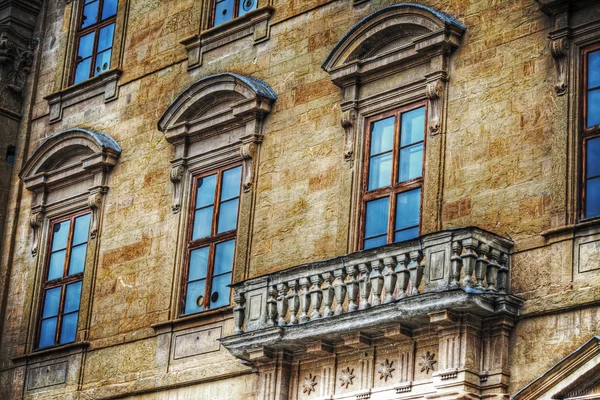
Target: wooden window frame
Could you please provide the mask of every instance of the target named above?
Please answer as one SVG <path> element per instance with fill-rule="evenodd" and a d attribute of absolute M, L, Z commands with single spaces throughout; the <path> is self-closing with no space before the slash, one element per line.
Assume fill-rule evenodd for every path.
<path fill-rule="evenodd" d="M 419 233 L 421 229 L 424 180 L 425 172 L 428 107 L 427 101 L 423 100 L 382 113 L 365 119 L 364 136 L 364 150 L 363 169 L 361 181 L 361 193 L 359 223 L 359 249 L 364 250 L 366 215 L 366 206 L 367 202 L 383 198 L 390 198 L 389 207 L 387 237 L 387 244 L 394 243 L 396 204 L 397 195 L 414 189 L 421 188 L 421 195 L 419 209 Z M 402 182 L 397 182 L 399 170 L 399 161 L 401 125 L 401 115 L 425 106 L 425 114 L 423 144 L 422 172 L 420 177 Z M 395 116 L 394 127 L 394 139 L 392 149 L 392 170 L 391 185 L 369 191 L 368 188 L 370 161 L 370 150 L 372 125 L 376 122 L 390 117 Z"/>
<path fill-rule="evenodd" d="M 233 11 L 231 20 L 227 21 L 224 22 L 218 25 L 215 25 L 216 11 L 216 5 L 218 1 L 219 0 L 211 0 L 210 5 L 210 22 L 211 20 L 210 28 L 218 26 L 220 26 L 235 19 L 241 17 L 238 15 L 239 11 L 240 3 L 244 1 L 245 0 L 234 0 L 234 9 Z M 259 8 L 258 7 L 258 0 L 257 1 L 256 7 L 255 9 Z M 254 11 L 252 10 L 251 10 L 247 12 Z"/>
<path fill-rule="evenodd" d="M 238 206 L 236 224 L 236 229 L 221 233 L 216 233 L 221 203 L 221 193 L 223 172 L 237 167 L 241 167 L 243 172 L 243 167 L 241 162 L 235 162 L 220 167 L 216 169 L 193 175 L 189 209 L 188 216 L 187 240 L 186 253 L 183 271 L 179 313 L 180 317 L 195 315 L 229 306 L 231 302 L 231 292 L 229 293 L 230 297 L 227 305 L 215 308 L 210 308 L 210 294 L 212 286 L 216 245 L 233 239 L 236 240 L 235 245 L 233 258 L 234 262 L 231 273 L 233 279 L 233 271 L 235 267 L 235 253 L 237 250 L 237 231 L 239 224 L 243 174 L 240 182 L 240 191 L 238 197 Z M 206 276 L 203 310 L 197 312 L 186 314 L 185 311 L 187 291 L 187 287 L 189 283 L 189 271 L 191 252 L 200 248 L 209 246 L 209 255 Z M 194 224 L 194 218 L 198 184 L 199 179 L 217 174 L 215 190 L 214 207 L 212 216 L 211 235 L 200 239 L 192 240 Z"/>
<path fill-rule="evenodd" d="M 582 155 L 581 160 L 581 176 L 580 183 L 581 203 L 580 221 L 584 221 L 596 219 L 600 217 L 600 215 L 590 216 L 586 216 L 586 184 L 588 180 L 597 177 L 587 177 L 587 142 L 592 139 L 600 138 L 600 124 L 587 128 L 587 106 L 588 90 L 587 86 L 588 80 L 588 54 L 596 51 L 600 51 L 600 43 L 596 43 L 583 49 L 582 50 L 582 68 L 583 70 L 581 82 L 581 91 L 582 99 L 581 104 L 582 108 L 581 113 L 582 117 L 580 123 L 581 130 L 580 143 Z"/>
<path fill-rule="evenodd" d="M 90 76 L 85 80 L 77 83 L 82 83 L 96 76 L 94 73 L 95 61 L 98 54 L 97 48 L 98 46 L 99 33 L 101 29 L 114 23 L 115 29 L 111 46 L 103 51 L 111 50 L 111 60 L 113 54 L 115 34 L 116 34 L 116 22 L 118 11 L 119 1 L 117 1 L 117 10 L 114 15 L 109 18 L 102 20 L 82 29 L 83 15 L 85 5 L 85 0 L 81 0 L 80 6 L 78 12 L 76 33 L 75 36 L 75 50 L 73 56 L 73 66 L 70 73 L 69 82 L 71 85 L 75 85 L 75 76 L 77 68 L 77 60 L 81 38 L 89 33 L 94 32 L 94 42 L 92 50 L 90 69 Z M 99 16 L 101 17 L 105 0 L 97 0 L 98 4 Z M 110 65 L 107 70 L 110 70 Z"/>
<path fill-rule="evenodd" d="M 40 300 L 38 308 L 38 313 L 39 317 L 35 337 L 35 350 L 43 350 L 63 345 L 59 343 L 62 326 L 64 303 L 66 292 L 66 287 L 71 284 L 79 282 L 83 282 L 83 278 L 85 271 L 85 260 L 84 263 L 84 270 L 79 273 L 71 275 L 67 275 L 70 262 L 75 221 L 79 217 L 88 214 L 92 217 L 88 209 L 53 219 L 50 223 L 49 228 L 49 234 L 46 249 L 46 259 L 44 264 L 43 277 L 43 282 L 41 286 Z M 50 289 L 56 288 L 61 286 L 61 296 L 58 309 L 56 329 L 53 346 L 40 348 L 41 331 L 46 292 Z M 63 277 L 47 281 L 48 277 L 54 237 L 54 226 L 68 220 L 70 221 L 69 233 L 67 238 L 65 260 L 63 268 Z M 90 227 L 88 227 L 88 236 L 86 244 L 89 248 L 89 241 Z M 78 312 L 81 313 L 81 298 Z"/>

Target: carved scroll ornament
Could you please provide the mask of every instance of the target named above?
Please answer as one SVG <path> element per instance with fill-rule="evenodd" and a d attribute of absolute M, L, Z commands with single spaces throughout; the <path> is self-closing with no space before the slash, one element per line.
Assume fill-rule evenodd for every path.
<path fill-rule="evenodd" d="M 254 178 L 254 160 L 257 154 L 258 148 L 258 144 L 261 140 L 259 136 L 251 138 L 249 141 L 244 141 L 240 149 L 240 154 L 242 158 L 243 162 L 243 183 L 242 183 L 244 192 L 249 192 L 252 186 Z"/>
<path fill-rule="evenodd" d="M 556 78 L 555 89 L 558 96 L 564 95 L 567 91 L 567 79 L 568 57 L 569 42 L 568 42 L 567 38 L 562 38 L 551 41 L 551 52 L 555 62 Z"/>
<path fill-rule="evenodd" d="M 181 165 L 172 167 L 170 175 L 170 179 L 173 184 L 173 194 L 172 213 L 176 214 L 180 211 L 181 205 L 182 187 L 182 181 L 185 168 Z"/>
<path fill-rule="evenodd" d="M 92 193 L 88 198 L 88 205 L 91 210 L 90 236 L 91 239 L 96 239 L 98 231 L 99 209 L 102 203 L 102 199 L 103 197 L 102 193 Z"/>
<path fill-rule="evenodd" d="M 22 95 L 27 78 L 31 71 L 31 67 L 33 63 L 33 51 L 37 42 L 31 39 L 26 42 L 26 48 L 10 38 L 6 32 L 1 32 L 0 37 L 0 106 L 15 112 L 20 112 L 22 100 Z"/>
<path fill-rule="evenodd" d="M 354 151 L 355 131 L 356 125 L 357 113 L 355 109 L 351 109 L 343 112 L 341 120 L 341 124 L 345 131 L 345 138 L 344 159 L 347 161 L 352 161 L 354 158 Z"/>
<path fill-rule="evenodd" d="M 31 215 L 30 220 L 30 226 L 32 229 L 32 245 L 31 252 L 34 257 L 37 256 L 38 250 L 38 238 L 39 228 L 41 227 L 43 219 L 43 215 L 40 211 Z"/>
<path fill-rule="evenodd" d="M 433 135 L 439 134 L 441 129 L 442 111 L 442 102 L 444 90 L 444 82 L 440 79 L 436 79 L 436 80 L 427 84 L 426 89 L 426 95 L 429 100 L 430 115 L 428 124 L 430 133 Z"/>

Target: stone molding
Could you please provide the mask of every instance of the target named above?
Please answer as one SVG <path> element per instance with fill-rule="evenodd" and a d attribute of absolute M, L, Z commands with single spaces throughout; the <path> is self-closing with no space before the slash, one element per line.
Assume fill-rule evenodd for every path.
<path fill-rule="evenodd" d="M 182 40 L 180 43 L 186 47 L 188 58 L 188 69 L 192 69 L 201 66 L 203 57 L 205 53 L 243 38 L 252 35 L 254 44 L 258 44 L 269 39 L 270 29 L 270 19 L 274 11 L 273 7 L 269 6 L 264 6 L 251 11 L 240 17 L 231 20 L 218 26 L 206 29 L 197 34 Z"/>
<path fill-rule="evenodd" d="M 45 97 L 50 107 L 49 122 L 54 123 L 62 120 L 63 113 L 64 109 L 76 104 L 86 101 L 96 96 L 103 95 L 105 104 L 118 98 L 119 80 L 122 73 L 121 69 L 112 69 L 89 79 L 85 81 L 49 95 Z"/>

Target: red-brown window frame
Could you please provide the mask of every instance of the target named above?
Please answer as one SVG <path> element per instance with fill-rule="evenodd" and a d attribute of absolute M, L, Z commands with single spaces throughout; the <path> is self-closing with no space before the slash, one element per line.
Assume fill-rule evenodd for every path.
<path fill-rule="evenodd" d="M 393 243 L 395 223 L 396 205 L 397 194 L 419 188 L 421 188 L 421 196 L 419 210 L 419 233 L 421 229 L 424 177 L 425 172 L 427 125 L 427 101 L 419 101 L 366 119 L 365 124 L 363 172 L 361 182 L 361 192 L 359 234 L 359 249 L 364 249 L 364 241 L 366 217 L 366 203 L 370 201 L 386 197 L 390 198 L 389 206 L 387 238 L 387 244 Z M 422 172 L 421 176 L 417 178 L 399 183 L 397 181 L 399 171 L 398 169 L 400 146 L 401 114 L 417 109 L 425 106 L 425 113 L 423 147 Z M 370 161 L 370 151 L 371 131 L 373 123 L 390 117 L 395 116 L 394 129 L 394 140 L 392 150 L 392 184 L 388 186 L 368 191 L 368 185 Z"/>
<path fill-rule="evenodd" d="M 38 320 L 35 338 L 35 348 L 39 350 L 39 345 L 42 325 L 44 304 L 46 292 L 50 289 L 58 287 L 62 287 L 58 310 L 57 321 L 54 343 L 54 347 L 59 345 L 60 336 L 62 328 L 62 323 L 64 306 L 64 302 L 66 294 L 66 287 L 70 284 L 83 281 L 83 276 L 85 272 L 85 263 L 83 272 L 71 275 L 67 275 L 70 261 L 72 246 L 73 235 L 75 227 L 75 219 L 79 217 L 91 213 L 85 210 L 55 219 L 50 222 L 49 232 L 50 232 L 46 246 L 46 257 L 43 274 L 43 281 L 41 288 L 40 301 L 38 307 Z M 63 268 L 63 277 L 48 281 L 49 270 L 52 248 L 52 244 L 54 237 L 54 225 L 70 220 L 69 233 L 66 245 L 66 249 L 65 260 Z M 88 229 L 88 242 L 89 240 L 89 227 Z M 79 312 L 82 309 L 80 304 Z"/>
<path fill-rule="evenodd" d="M 85 2 L 85 0 L 81 0 L 78 12 L 77 24 L 77 28 L 75 36 L 75 50 L 73 56 L 73 64 L 71 70 L 69 83 L 73 86 L 75 78 L 80 42 L 80 38 L 92 32 L 95 32 L 94 37 L 94 41 L 91 58 L 92 61 L 90 65 L 90 76 L 79 84 L 94 77 L 95 62 L 98 52 L 97 50 L 98 44 L 99 33 L 101 29 L 111 24 L 115 24 L 116 28 L 116 19 L 117 13 L 111 17 L 103 21 L 98 22 L 83 29 L 80 29 L 83 21 L 83 17 Z M 104 3 L 104 0 L 98 0 L 98 11 L 101 18 Z M 112 59 L 112 50 L 114 46 L 114 33 L 113 35 L 113 41 L 111 47 L 110 46 Z M 117 3 L 117 10 L 118 8 L 118 1 Z"/>
<path fill-rule="evenodd" d="M 599 215 L 588 217 L 586 215 L 586 182 L 589 178 L 586 177 L 587 173 L 586 169 L 587 161 L 587 142 L 588 140 L 600 137 L 600 124 L 587 128 L 587 106 L 588 90 L 587 86 L 588 80 L 588 54 L 600 50 L 600 42 L 583 49 L 581 58 L 583 71 L 581 82 L 582 105 L 580 127 L 581 132 L 580 139 L 580 143 L 582 153 L 581 162 L 581 168 L 580 191 L 581 195 L 580 210 L 580 220 L 589 220 L 599 218 Z"/>
<path fill-rule="evenodd" d="M 235 162 L 209 171 L 197 174 L 193 176 L 192 193 L 190 200 L 190 205 L 188 215 L 187 243 L 185 259 L 182 278 L 182 292 L 180 298 L 179 315 L 182 316 L 196 315 L 221 308 L 228 307 L 231 301 L 231 295 L 227 306 L 210 309 L 210 293 L 212 286 L 215 252 L 217 244 L 237 238 L 237 228 L 239 224 L 239 218 L 241 198 L 241 180 L 240 183 L 240 193 L 238 205 L 236 228 L 232 230 L 218 234 L 217 230 L 218 218 L 221 204 L 220 203 L 223 172 L 235 168 L 239 166 L 243 168 L 241 162 Z M 203 310 L 196 313 L 185 314 L 185 310 L 189 270 L 190 257 L 192 251 L 206 246 L 210 246 L 208 264 L 207 268 Z M 214 208 L 212 217 L 211 236 L 194 240 L 192 240 L 196 199 L 199 179 L 209 176 L 217 174 L 217 178 L 215 190 Z M 236 239 L 234 254 L 234 261 L 237 250 L 237 241 Z M 232 270 L 232 276 L 235 266 L 235 261 Z"/>
<path fill-rule="evenodd" d="M 215 23 L 216 13 L 216 4 L 218 0 L 211 0 L 211 8 L 210 6 L 211 14 L 210 20 L 211 22 L 210 27 L 215 27 Z M 238 15 L 240 4 L 240 3 L 245 0 L 234 0 L 234 9 L 232 15 L 231 21 L 239 17 Z M 230 21 L 227 21 L 223 23 L 224 24 Z M 257 1 L 257 8 L 258 6 L 258 0 Z M 223 25 L 221 24 L 220 25 L 216 25 L 217 26 Z"/>

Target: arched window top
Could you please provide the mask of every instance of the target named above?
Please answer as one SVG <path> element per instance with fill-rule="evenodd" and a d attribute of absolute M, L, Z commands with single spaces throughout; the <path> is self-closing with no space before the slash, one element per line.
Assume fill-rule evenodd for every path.
<path fill-rule="evenodd" d="M 406 3 L 394 5 L 381 9 L 366 17 L 349 30 L 336 45 L 322 64 L 322 68 L 333 75 L 334 71 L 342 69 L 350 64 L 361 71 L 353 71 L 360 73 L 406 61 L 424 51 L 439 47 L 457 47 L 461 36 L 466 29 L 464 25 L 452 16 L 423 5 Z"/>
<path fill-rule="evenodd" d="M 84 129 L 70 129 L 55 134 L 46 139 L 33 153 L 23 167 L 19 175 L 25 182 L 27 187 L 33 190 L 37 185 L 32 186 L 34 182 L 46 186 L 56 182 L 62 182 L 77 175 L 94 170 L 112 168 L 115 164 L 121 152 L 121 148 L 113 138 L 103 133 L 89 131 Z"/>
<path fill-rule="evenodd" d="M 208 127 L 214 129 L 232 122 L 246 115 L 259 113 L 264 114 L 269 112 L 272 102 L 278 97 L 270 86 L 259 79 L 232 73 L 221 73 L 203 78 L 195 82 L 176 98 L 167 109 L 158 123 L 158 129 L 165 133 L 175 130 L 180 133 L 180 127 L 185 126 L 185 133 L 198 133 Z M 167 140 L 171 141 L 173 135 L 167 134 Z"/>

